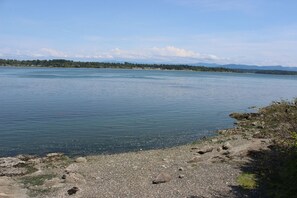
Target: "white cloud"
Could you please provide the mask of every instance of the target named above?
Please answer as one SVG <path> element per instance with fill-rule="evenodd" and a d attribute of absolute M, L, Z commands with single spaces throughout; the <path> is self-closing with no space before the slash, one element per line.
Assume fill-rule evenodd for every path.
<path fill-rule="evenodd" d="M 140 49 L 124 50 L 126 49 L 115 48 L 108 51 L 85 51 L 80 53 L 76 52 L 70 53 L 62 52 L 62 51 L 50 48 L 42 48 L 35 50 L 17 49 L 19 50 L 5 49 L 0 49 L 0 58 L 9 58 L 26 59 L 31 58 L 46 59 L 56 58 L 75 59 L 84 59 L 102 61 L 132 61 L 158 62 L 179 63 L 185 63 L 210 62 L 214 62 L 226 60 L 215 55 L 209 54 L 203 54 L 193 51 L 173 46 L 167 46 L 165 47 L 156 47 Z"/>
<path fill-rule="evenodd" d="M 160 48 L 156 47 L 152 48 L 152 50 L 156 55 L 165 56 L 183 57 L 195 57 L 199 54 L 192 51 L 180 48 L 179 48 L 172 46 L 166 46 L 168 47 Z"/>
<path fill-rule="evenodd" d="M 122 60 L 128 60 L 133 61 L 137 60 L 150 61 L 158 62 L 159 61 L 163 62 L 182 63 L 186 63 L 204 61 L 215 61 L 226 60 L 215 55 L 209 54 L 203 54 L 193 51 L 173 46 L 168 46 L 164 47 L 156 47 L 143 49 L 123 50 L 125 49 L 116 48 L 104 53 L 97 52 L 97 54 L 87 58 L 94 58 Z M 83 56 L 80 57 L 83 58 Z"/>
<path fill-rule="evenodd" d="M 52 57 L 67 58 L 68 56 L 68 55 L 61 51 L 49 48 L 43 48 L 39 50 L 39 54 L 35 55 L 38 56 L 42 56 L 40 57 L 47 56 Z"/>
<path fill-rule="evenodd" d="M 49 48 L 43 48 L 35 50 L 22 49 L 18 49 L 14 50 L 9 48 L 4 48 L 0 49 L 0 57 L 7 58 L 48 58 L 67 58 L 70 56 L 65 53 L 61 51 Z"/>
<path fill-rule="evenodd" d="M 160 48 L 156 47 L 152 48 L 152 51 L 155 56 L 169 57 L 173 57 L 188 58 L 195 59 L 203 61 L 214 61 L 222 59 L 218 57 L 218 56 L 210 54 L 203 54 L 189 50 L 183 49 L 184 48 L 179 48 L 172 46 L 166 46 L 168 47 Z"/>
<path fill-rule="evenodd" d="M 113 49 L 109 52 L 112 56 L 116 58 L 133 59 L 143 59 L 150 58 L 150 56 L 147 52 L 146 54 L 146 50 L 123 50 L 119 48 L 114 48 L 116 49 Z"/>
<path fill-rule="evenodd" d="M 0 58 L 33 59 L 51 59 L 58 58 L 79 60 L 100 61 L 118 61 L 141 62 L 164 63 L 179 63 L 183 64 L 198 63 L 202 62 L 226 64 L 230 63 L 243 64 L 268 65 L 275 65 L 296 66 L 296 59 L 294 51 L 297 45 L 297 41 L 277 41 L 272 42 L 268 41 L 264 42 L 253 41 L 232 37 L 218 37 L 211 35 L 207 36 L 204 35 L 189 39 L 194 43 L 196 43 L 198 50 L 190 50 L 185 48 L 181 48 L 171 45 L 160 47 L 140 48 L 128 49 L 116 48 L 108 50 L 104 50 L 89 49 L 85 50 L 81 49 L 74 49 L 71 51 L 63 51 L 46 47 L 33 50 L 23 49 L 0 48 Z M 212 53 L 199 53 L 198 51 L 207 51 Z"/>

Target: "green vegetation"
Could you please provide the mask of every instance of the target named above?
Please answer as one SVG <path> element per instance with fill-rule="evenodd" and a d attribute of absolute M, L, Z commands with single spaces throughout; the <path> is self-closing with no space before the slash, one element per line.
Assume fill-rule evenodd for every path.
<path fill-rule="evenodd" d="M 73 163 L 73 159 L 72 159 L 67 156 L 63 155 L 61 156 L 56 156 L 52 158 L 48 158 L 44 163 L 45 163 L 45 167 L 48 168 L 57 168 L 66 167 L 72 163 Z"/>
<path fill-rule="evenodd" d="M 297 75 L 297 72 L 290 71 L 268 70 L 257 70 L 235 69 L 231 69 L 220 67 L 213 67 L 195 66 L 191 66 L 183 64 L 147 64 L 127 63 L 129 62 L 122 63 L 118 63 L 96 62 L 85 62 L 66 60 L 62 59 L 46 60 L 20 60 L 0 59 L 0 66 L 14 66 L 19 67 L 17 66 L 36 67 L 48 67 L 71 68 L 104 68 L 127 69 L 149 69 L 172 70 L 183 70 L 194 71 L 217 72 L 224 72 L 247 73 L 268 74 L 291 75 Z"/>
<path fill-rule="evenodd" d="M 251 151 L 249 154 L 252 160 L 248 163 L 241 167 L 243 172 L 246 173 L 250 172 L 253 176 L 246 174 L 242 175 L 238 180 L 239 184 L 246 190 L 248 186 L 254 182 L 257 184 L 250 186 L 257 186 L 262 193 L 260 197 L 268 197 L 285 198 L 296 197 L 297 193 L 297 185 L 295 185 L 297 178 L 297 98 L 293 101 L 287 101 L 275 102 L 270 106 L 260 109 L 258 113 L 233 114 L 233 116 L 240 120 L 239 127 L 245 128 L 250 125 L 251 130 L 257 130 L 253 137 L 264 138 L 268 138 L 272 139 L 272 144 L 268 150 L 256 151 Z"/>
<path fill-rule="evenodd" d="M 241 187 L 242 186 L 245 189 L 255 189 L 257 184 L 256 179 L 256 178 L 255 174 L 245 173 L 241 174 L 237 179 L 237 181 Z"/>
<path fill-rule="evenodd" d="M 264 116 L 256 118 L 256 122 L 261 123 L 265 123 L 265 127 L 260 131 L 261 136 L 266 137 L 272 137 L 280 145 L 289 147 L 293 146 L 296 140 L 294 137 L 296 133 L 293 131 L 297 131 L 297 100 L 296 98 L 293 102 L 288 101 L 274 102 L 273 104 L 265 108 L 260 109 L 259 114 Z"/>
<path fill-rule="evenodd" d="M 20 179 L 20 182 L 24 184 L 24 185 L 29 191 L 28 190 L 28 195 L 31 197 L 44 197 L 45 195 L 46 194 L 53 190 L 54 189 L 49 188 L 45 188 L 41 186 L 48 180 L 50 180 L 56 177 L 56 175 L 52 174 L 42 174 L 44 175 L 27 176 Z"/>
<path fill-rule="evenodd" d="M 27 169 L 27 173 L 25 174 L 31 174 L 39 170 L 32 165 L 25 164 L 25 165 L 22 166 L 25 167 Z"/>
<path fill-rule="evenodd" d="M 22 183 L 26 186 L 39 186 L 43 185 L 46 180 L 49 180 L 55 177 L 55 175 L 51 174 L 47 174 L 45 175 L 29 176 L 23 177 L 21 180 Z"/>

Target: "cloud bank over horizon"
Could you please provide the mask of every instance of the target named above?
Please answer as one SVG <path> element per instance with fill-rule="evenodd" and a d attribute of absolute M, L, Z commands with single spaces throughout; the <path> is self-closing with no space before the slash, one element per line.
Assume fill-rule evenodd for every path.
<path fill-rule="evenodd" d="M 171 46 L 167 46 L 162 48 L 156 47 L 146 49 L 126 50 L 118 48 L 112 49 L 108 51 L 104 52 L 99 52 L 77 53 L 76 54 L 70 53 L 65 53 L 65 52 L 49 48 L 43 48 L 31 51 L 29 50 L 18 50 L 14 51 L 10 49 L 5 49 L 7 50 L 0 49 L 0 54 L 3 58 L 30 59 L 46 59 L 50 58 L 57 59 L 73 59 L 77 60 L 112 61 L 133 61 L 154 62 L 183 63 L 211 62 L 222 62 L 227 60 L 211 54 L 203 54 L 189 50 L 184 49 Z"/>

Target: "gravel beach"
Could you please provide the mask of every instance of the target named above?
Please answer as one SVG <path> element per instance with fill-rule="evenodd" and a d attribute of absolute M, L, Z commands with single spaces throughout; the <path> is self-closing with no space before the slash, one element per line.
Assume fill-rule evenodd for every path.
<path fill-rule="evenodd" d="M 119 197 L 229 197 L 237 197 L 241 192 L 233 190 L 238 186 L 237 178 L 241 173 L 241 165 L 249 161 L 248 152 L 254 150 L 267 149 L 270 143 L 270 139 L 261 139 L 249 137 L 245 135 L 229 135 L 225 129 L 226 135 L 222 135 L 204 140 L 191 144 L 173 148 L 107 155 L 89 156 L 70 159 L 62 154 L 56 153 L 49 154 L 45 157 L 39 158 L 32 156 L 19 156 L 10 159 L 10 163 L 16 163 L 9 168 L 4 169 L 5 161 L 9 158 L 1 158 L 2 176 L 0 182 L 0 197 Z M 27 168 L 31 165 L 38 171 L 31 173 L 27 173 L 22 170 L 23 166 Z M 9 167 L 8 162 L 5 167 Z"/>

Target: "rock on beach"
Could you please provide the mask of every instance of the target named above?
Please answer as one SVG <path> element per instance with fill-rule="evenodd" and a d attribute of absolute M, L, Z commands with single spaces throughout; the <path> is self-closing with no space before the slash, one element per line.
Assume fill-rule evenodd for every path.
<path fill-rule="evenodd" d="M 165 183 L 171 181 L 172 178 L 171 175 L 170 175 L 166 173 L 161 173 L 155 178 L 157 179 L 154 179 L 152 183 L 155 184 Z"/>

